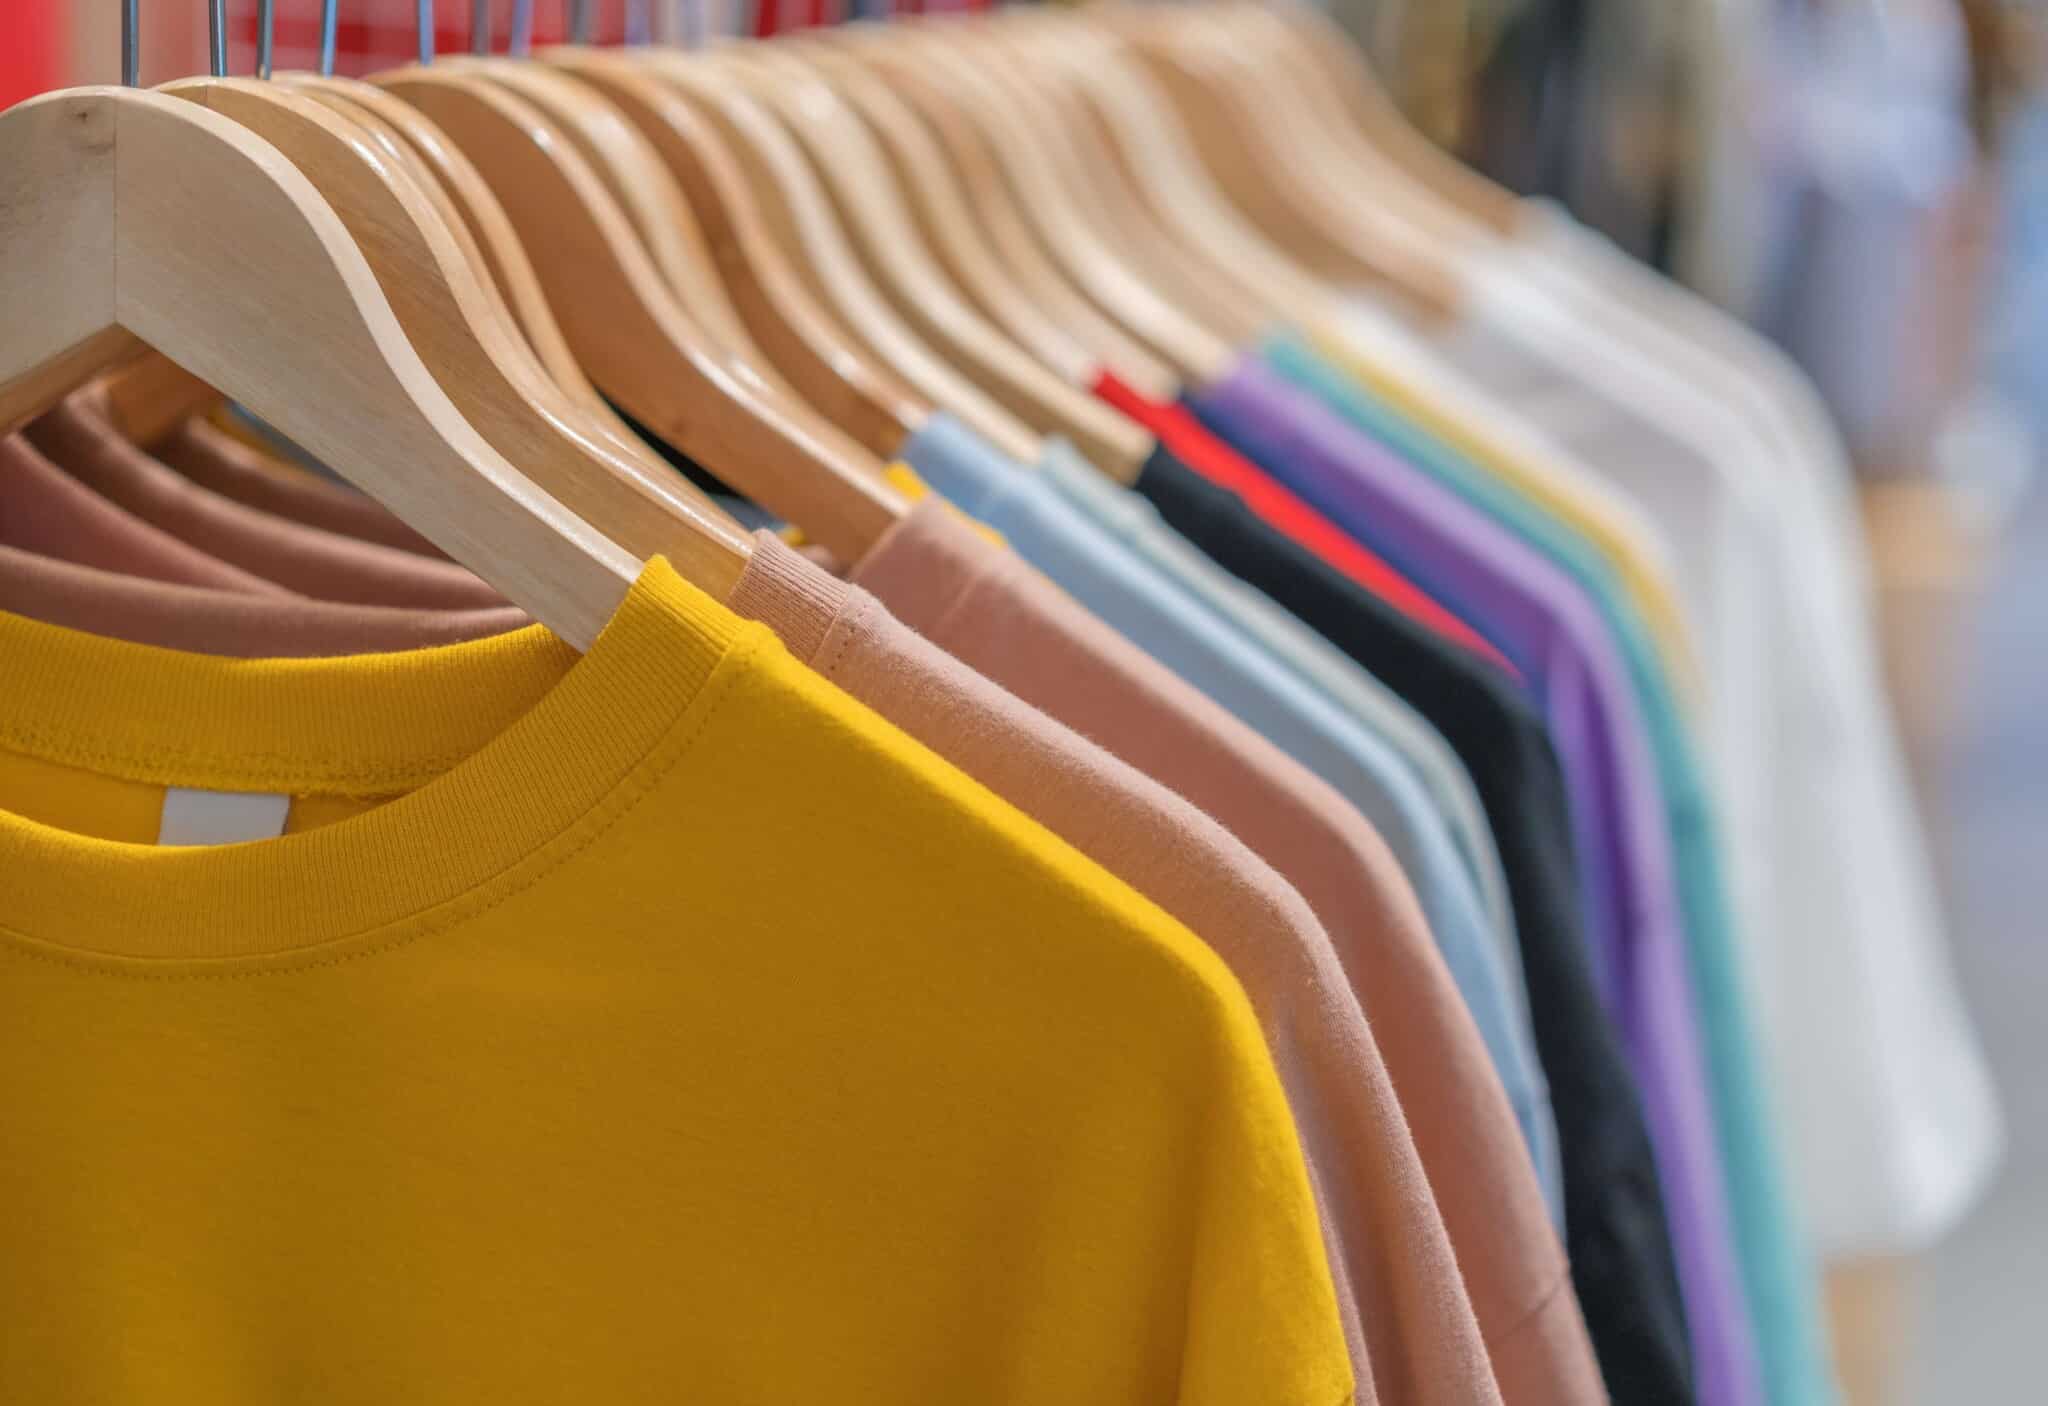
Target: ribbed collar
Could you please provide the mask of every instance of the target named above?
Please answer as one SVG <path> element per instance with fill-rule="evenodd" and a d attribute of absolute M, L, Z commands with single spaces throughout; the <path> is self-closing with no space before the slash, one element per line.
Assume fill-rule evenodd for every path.
<path fill-rule="evenodd" d="M 0 695 L 0 748 L 130 781 L 223 790 L 397 797 L 349 819 L 281 838 L 215 847 L 157 847 L 82 837 L 0 811 L 0 928 L 53 947 L 150 958 L 221 958 L 283 953 L 362 933 L 462 895 L 546 843 L 602 799 L 682 716 L 747 629 L 741 620 L 654 559 L 589 652 L 581 657 L 539 626 L 486 640 L 403 653 L 300 660 L 232 660 L 133 645 L 0 613 L 0 658 L 8 662 Z"/>

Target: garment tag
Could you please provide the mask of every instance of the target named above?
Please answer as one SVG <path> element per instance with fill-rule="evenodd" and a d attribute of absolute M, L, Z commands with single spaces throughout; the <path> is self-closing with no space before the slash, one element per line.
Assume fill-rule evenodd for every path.
<path fill-rule="evenodd" d="M 215 845 L 274 838 L 283 835 L 291 799 L 284 794 L 231 792 L 169 786 L 165 795 L 158 844 L 169 846 Z"/>

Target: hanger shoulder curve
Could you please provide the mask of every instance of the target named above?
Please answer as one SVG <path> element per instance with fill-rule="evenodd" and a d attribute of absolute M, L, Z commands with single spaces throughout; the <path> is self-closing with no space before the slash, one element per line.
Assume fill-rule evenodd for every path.
<path fill-rule="evenodd" d="M 730 590 L 751 546 L 744 533 L 691 486 L 620 455 L 543 373 L 501 302 L 487 291 L 426 194 L 367 145 L 370 139 L 309 97 L 253 79 L 195 79 L 168 85 L 164 91 L 201 104 L 249 128 L 281 151 L 324 193 L 362 249 L 415 349 L 467 420 L 498 450 L 600 532 L 638 556 L 669 555 L 679 570 L 720 590 Z"/>
<path fill-rule="evenodd" d="M 1223 373 L 1232 356 L 1227 343 L 1196 324 L 1137 276 L 1082 222 L 1065 216 L 1066 199 L 1049 158 L 1023 135 L 1029 129 L 1016 121 L 1006 92 L 995 93 L 1000 111 L 1013 113 L 1009 120 L 989 108 L 990 88 L 939 49 L 876 40 L 859 49 L 890 72 L 920 71 L 953 109 L 950 120 L 973 122 L 988 142 L 1038 242 L 1090 300 L 1190 382 L 1206 382 Z"/>
<path fill-rule="evenodd" d="M 636 68 L 626 56 L 581 46 L 562 46 L 540 56 L 604 92 L 647 137 L 700 216 L 709 249 L 756 341 L 804 396 L 876 453 L 888 457 L 929 417 L 932 405 L 839 329 L 787 263 L 722 136 L 685 103 Z"/>
<path fill-rule="evenodd" d="M 942 265 L 921 243 L 921 237 L 871 132 L 842 97 L 799 60 L 780 54 L 763 54 L 760 66 L 746 77 L 808 152 L 877 284 L 903 314 L 1007 409 L 1038 432 L 1064 435 L 1089 456 L 1130 479 L 1153 447 L 1148 434 L 1044 365 L 993 323 L 945 278 Z"/>
<path fill-rule="evenodd" d="M 816 416 L 794 416 L 757 380 L 701 334 L 670 291 L 597 174 L 533 106 L 493 84 L 438 66 L 380 73 L 371 80 L 421 110 L 469 156 L 498 195 L 534 260 L 579 361 L 604 393 L 641 423 L 846 559 L 857 560 L 909 507 L 879 475 L 880 462 Z"/>
<path fill-rule="evenodd" d="M 639 561 L 585 524 L 503 459 L 462 417 L 413 349 L 355 241 L 309 180 L 275 148 L 218 114 L 160 92 L 87 87 L 45 95 L 0 114 L 0 300 L 12 313 L 0 327 L 0 420 L 11 419 L 17 390 L 43 368 L 118 327 L 148 343 L 278 426 L 579 648 L 593 641 L 637 577 Z"/>
<path fill-rule="evenodd" d="M 734 145 L 750 151 L 749 175 L 761 192 L 782 200 L 799 247 L 793 252 L 814 279 L 813 290 L 838 308 L 850 330 L 934 401 L 1014 457 L 1030 462 L 1040 450 L 1036 434 L 933 350 L 895 311 L 872 283 L 840 226 L 830 201 L 793 136 L 751 96 L 699 58 L 659 50 L 640 59 L 653 74 L 720 127 Z"/>
<path fill-rule="evenodd" d="M 658 269 L 699 327 L 773 383 L 780 378 L 759 351 L 714 268 L 697 216 L 644 137 L 604 94 L 555 67 L 511 58 L 476 58 L 450 60 L 527 99 L 575 143 L 590 167 L 603 180 Z"/>
<path fill-rule="evenodd" d="M 1097 307 L 1072 284 L 1035 237 L 984 135 L 971 123 L 959 119 L 946 98 L 913 71 L 892 73 L 884 83 L 877 72 L 848 55 L 851 66 L 864 73 L 876 72 L 877 84 L 903 105 L 923 134 L 936 142 L 961 188 L 974 228 L 989 241 L 993 256 L 1015 276 L 1025 296 L 1080 339 L 1098 364 L 1113 367 L 1119 376 L 1158 399 L 1172 399 L 1177 393 L 1179 373 Z M 818 42 L 848 48 L 834 31 L 827 31 Z"/>
<path fill-rule="evenodd" d="M 577 402 L 595 408 L 603 404 L 571 355 L 529 260 L 496 198 L 461 152 L 416 111 L 375 86 L 358 79 L 326 77 L 292 73 L 277 76 L 280 82 L 310 85 L 310 91 L 335 105 L 370 114 L 393 131 L 431 172 L 481 252 L 490 279 L 505 300 L 528 343 L 552 379 Z"/>

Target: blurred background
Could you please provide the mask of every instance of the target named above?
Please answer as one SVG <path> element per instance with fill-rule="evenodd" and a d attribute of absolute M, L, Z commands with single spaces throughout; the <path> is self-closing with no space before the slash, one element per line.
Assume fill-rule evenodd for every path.
<path fill-rule="evenodd" d="M 1504 185 L 1557 200 L 1646 262 L 1692 286 L 1781 343 L 1810 374 L 1841 428 L 1859 469 L 1892 684 L 1942 868 L 1956 963 L 2001 1087 L 2010 1138 L 2001 1176 L 1972 1216 L 1912 1260 L 1830 1265 L 1830 1296 L 1845 1381 L 1854 1406 L 2039 1400 L 2038 1333 L 2048 1312 L 2048 1089 L 2034 1074 L 2048 1064 L 2048 862 L 2048 493 L 2040 485 L 2048 419 L 2048 0 L 1328 0 L 1420 128 Z M 8 0 L 0 27 L 0 106 L 47 87 L 119 77 L 119 0 Z M 415 50 L 412 0 L 341 0 L 339 71 L 356 74 L 410 60 Z M 202 71 L 207 47 L 203 0 L 141 0 L 144 82 Z M 278 67 L 310 67 L 318 13 L 316 0 L 278 0 Z M 705 7 L 713 34 L 794 21 L 761 1 Z M 258 0 L 230 0 L 230 69 L 251 71 Z M 440 48 L 466 47 L 471 0 L 441 0 L 434 18 Z M 812 0 L 796 23 L 882 15 L 888 1 Z M 597 0 L 601 38 L 624 36 L 625 0 Z M 563 0 L 538 0 L 537 40 L 563 33 Z M 494 30 L 502 36 L 514 0 L 497 0 Z"/>

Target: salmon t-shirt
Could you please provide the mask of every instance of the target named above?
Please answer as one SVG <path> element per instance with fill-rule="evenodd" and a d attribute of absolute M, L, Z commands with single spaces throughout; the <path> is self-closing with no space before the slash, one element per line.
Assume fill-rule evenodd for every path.
<path fill-rule="evenodd" d="M 189 480 L 122 436 L 107 410 L 104 389 L 88 386 L 29 424 L 22 432 L 39 451 L 105 499 L 207 554 L 299 594 L 346 603 L 454 610 L 504 606 L 502 594 L 456 563 L 313 527 L 240 503 Z"/>
<path fill-rule="evenodd" d="M 771 625 L 801 660 L 1046 826 L 1187 925 L 1226 961 L 1252 998 L 1300 1130 L 1353 1343 L 1359 1400 L 1464 1406 L 1500 1399 L 1446 1231 L 1369 1026 L 1331 941 L 1302 898 L 1264 861 L 1190 803 L 996 685 L 895 620 L 873 596 L 830 575 L 765 531 L 728 602 L 738 612 Z"/>
<path fill-rule="evenodd" d="M 1499 1079 L 1423 921 L 1415 895 L 1377 834 L 1340 795 L 1082 608 L 1016 554 L 994 544 L 900 465 L 891 478 L 920 502 L 850 573 L 850 580 L 875 594 L 899 620 L 985 676 L 1163 784 L 1215 818 L 1292 884 L 1332 938 L 1389 1070 L 1454 1248 L 1503 1397 L 1522 1406 L 1561 1406 L 1607 1399 L 1560 1246 Z"/>

